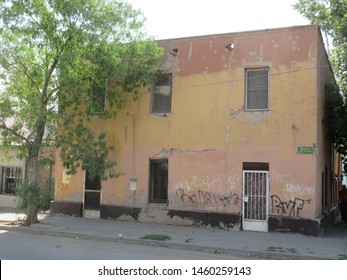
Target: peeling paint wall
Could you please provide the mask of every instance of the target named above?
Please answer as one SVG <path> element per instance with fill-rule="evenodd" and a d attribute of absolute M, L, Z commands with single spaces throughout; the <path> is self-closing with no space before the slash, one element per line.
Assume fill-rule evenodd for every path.
<path fill-rule="evenodd" d="M 158 214 L 174 210 L 226 213 L 238 216 L 242 214 L 242 163 L 247 162 L 265 162 L 269 164 L 269 193 L 268 197 L 269 215 L 308 218 L 316 218 L 320 210 L 320 170 L 318 160 L 329 166 L 331 159 L 319 157 L 326 147 L 322 144 L 323 132 L 316 126 L 321 122 L 323 101 L 318 101 L 322 88 L 317 86 L 318 81 L 325 81 L 331 70 L 327 66 L 324 72 L 316 70 L 323 64 L 329 64 L 322 54 L 324 50 L 317 26 L 308 26 L 188 38 L 158 41 L 165 51 L 160 70 L 173 75 L 171 114 L 150 114 L 151 94 L 146 89 L 142 90 L 138 101 L 129 103 L 127 107 L 116 120 L 103 121 L 96 119 L 93 124 L 96 129 L 107 131 L 109 141 L 117 147 L 115 155 L 119 169 L 125 174 L 118 179 L 103 182 L 102 195 L 102 204 L 142 209 L 140 220 L 146 220 L 152 215 L 152 221 L 158 219 L 162 222 L 178 219 Z M 269 68 L 269 110 L 245 111 L 245 69 Z M 149 203 L 149 159 L 168 158 L 168 203 L 159 205 Z M 75 176 L 65 176 L 61 165 L 56 164 L 56 200 L 83 202 L 83 190 L 84 176 L 82 171 Z M 312 147 L 312 154 L 298 154 L 298 147 Z M 234 43 L 232 51 L 224 47 L 228 43 Z M 179 53 L 176 57 L 169 52 L 177 48 Z M 131 179 L 135 183 L 130 187 Z"/>

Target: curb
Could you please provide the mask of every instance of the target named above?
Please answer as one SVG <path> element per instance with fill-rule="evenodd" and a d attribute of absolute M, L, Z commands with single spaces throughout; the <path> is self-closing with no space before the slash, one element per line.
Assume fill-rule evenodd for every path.
<path fill-rule="evenodd" d="M 321 258 L 310 256 L 310 257 L 301 255 L 273 252 L 264 252 L 226 248 L 215 247 L 211 246 L 205 246 L 161 241 L 126 238 L 98 236 L 87 234 L 57 231 L 30 228 L 30 226 L 6 225 L 0 225 L 0 230 L 4 230 L 16 232 L 30 233 L 31 234 L 46 236 L 53 236 L 67 238 L 86 240 L 93 240 L 111 242 L 119 242 L 128 244 L 163 247 L 164 248 L 181 249 L 205 252 L 215 254 L 220 254 L 235 255 L 245 259 L 252 259 L 275 260 L 273 259 L 282 260 L 325 260 L 325 258 Z"/>

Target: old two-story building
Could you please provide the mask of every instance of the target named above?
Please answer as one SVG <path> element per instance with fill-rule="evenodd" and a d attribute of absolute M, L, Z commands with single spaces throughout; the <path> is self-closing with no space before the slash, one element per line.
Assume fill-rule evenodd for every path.
<path fill-rule="evenodd" d="M 334 214 L 337 192 L 335 178 L 337 173 L 338 159 L 326 134 L 323 120 L 326 88 L 333 75 L 318 25 L 282 28 L 174 39 L 158 41 L 158 45 L 164 49 L 164 54 L 156 82 L 150 91 L 143 88 L 137 101 L 130 101 L 117 119 L 105 121 L 95 116 L 91 124 L 97 132 L 106 131 L 109 142 L 116 147 L 116 158 L 118 170 L 124 173 L 120 178 L 101 181 L 97 178 L 91 180 L 87 170 L 81 170 L 74 176 L 67 175 L 57 155 L 55 185 L 55 200 L 51 205 L 51 213 L 58 213 L 154 223 L 205 226 L 239 230 L 298 232 L 318 236 Z"/>

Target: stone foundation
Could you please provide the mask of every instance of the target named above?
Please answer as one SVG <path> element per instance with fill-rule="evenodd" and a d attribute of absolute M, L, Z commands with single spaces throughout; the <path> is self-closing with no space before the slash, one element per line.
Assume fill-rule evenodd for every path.
<path fill-rule="evenodd" d="M 100 218 L 106 219 L 129 220 L 147 223 L 159 223 L 175 225 L 195 226 L 216 228 L 230 230 L 241 230 L 241 218 L 240 214 L 181 210 L 168 209 L 160 205 L 151 205 L 143 208 L 111 205 L 102 204 L 100 210 Z M 269 216 L 268 221 L 268 232 L 279 232 L 298 233 L 313 236 L 321 236 L 328 227 L 335 220 L 338 215 L 338 208 L 333 208 L 326 214 L 314 219 L 309 219 L 289 217 L 279 216 Z M 55 201 L 51 203 L 50 214 L 60 214 L 83 217 L 83 204 L 75 202 Z"/>
<path fill-rule="evenodd" d="M 74 216 L 78 217 L 82 217 L 83 215 L 83 204 L 81 203 L 76 202 L 56 201 L 52 201 L 50 204 L 50 214 L 53 215 L 60 214 Z"/>
<path fill-rule="evenodd" d="M 315 236 L 322 236 L 322 219 L 319 218 L 315 219 L 309 219 L 297 218 L 278 216 L 270 216 L 268 219 L 268 232 L 279 232 L 298 233 L 306 235 Z"/>

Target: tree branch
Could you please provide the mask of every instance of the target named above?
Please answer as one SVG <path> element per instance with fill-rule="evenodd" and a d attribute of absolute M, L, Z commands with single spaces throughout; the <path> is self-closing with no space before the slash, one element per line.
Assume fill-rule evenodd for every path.
<path fill-rule="evenodd" d="M 50 94 L 47 93 L 48 87 L 49 82 L 54 71 L 59 61 L 60 56 L 61 56 L 69 42 L 70 41 L 75 37 L 71 35 L 68 38 L 59 51 L 58 51 L 56 56 L 52 63 L 50 68 L 46 76 L 45 81 L 43 86 L 42 95 L 42 103 L 45 104 L 46 104 L 51 97 L 54 92 L 53 90 Z"/>
<path fill-rule="evenodd" d="M 39 94 L 41 93 L 40 90 L 35 81 L 27 72 L 28 70 L 27 66 L 23 63 L 19 61 L 18 60 L 18 64 L 22 66 L 23 67 L 23 71 L 21 71 L 29 80 L 36 89 Z"/>
<path fill-rule="evenodd" d="M 10 128 L 4 124 L 0 124 L 0 129 L 8 131 L 14 135 L 15 136 L 19 138 L 24 142 L 25 142 L 26 145 L 29 145 L 30 143 L 29 139 L 20 134 L 11 128 Z"/>

